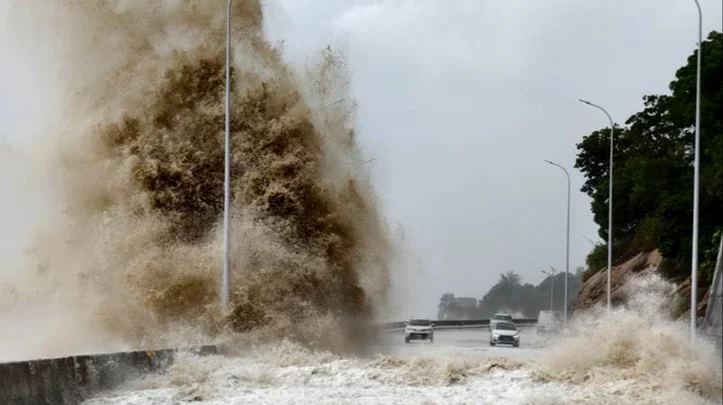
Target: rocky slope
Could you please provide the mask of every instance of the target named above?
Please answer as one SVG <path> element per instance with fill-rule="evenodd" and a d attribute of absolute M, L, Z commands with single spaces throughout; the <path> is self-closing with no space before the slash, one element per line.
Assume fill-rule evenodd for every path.
<path fill-rule="evenodd" d="M 626 283 L 637 276 L 642 276 L 647 273 L 658 272 L 663 258 L 658 251 L 654 250 L 650 252 L 640 253 L 622 264 L 613 267 L 611 275 L 611 285 L 612 289 L 611 298 L 613 305 L 623 303 L 626 298 L 624 293 Z M 572 305 L 571 311 L 573 314 L 596 306 L 606 304 L 607 284 L 607 273 L 606 269 L 601 269 L 583 284 Z M 672 301 L 674 307 L 684 305 L 690 298 L 690 280 L 688 279 L 677 286 Z M 709 295 L 707 292 L 703 299 L 699 301 L 698 308 L 699 317 L 705 313 Z M 682 319 L 687 319 L 689 315 L 689 309 L 682 313 L 673 309 L 673 313 Z"/>
<path fill-rule="evenodd" d="M 640 253 L 631 259 L 620 265 L 613 267 L 611 275 L 611 285 L 612 289 L 611 298 L 613 304 L 621 302 L 625 299 L 623 292 L 625 283 L 633 276 L 644 271 L 648 272 L 657 270 L 663 258 L 657 250 L 647 253 Z M 605 305 L 606 301 L 607 287 L 607 273 L 606 269 L 601 269 L 583 284 L 572 305 L 572 312 L 579 312 L 598 305 Z"/>

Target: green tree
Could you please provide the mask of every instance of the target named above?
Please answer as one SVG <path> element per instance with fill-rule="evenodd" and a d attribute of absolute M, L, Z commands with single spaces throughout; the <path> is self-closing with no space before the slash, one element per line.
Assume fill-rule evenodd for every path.
<path fill-rule="evenodd" d="M 659 248 L 664 257 L 677 265 L 669 266 L 671 277 L 683 276 L 689 271 L 690 253 L 692 242 L 693 159 L 696 71 L 697 51 L 689 57 L 686 65 L 679 69 L 670 85 L 671 95 L 645 95 L 643 110 L 631 116 L 622 127 L 615 128 L 613 211 L 614 258 L 618 262 L 639 252 Z M 712 235 L 723 227 L 723 34 L 713 31 L 703 43 L 701 115 L 700 248 L 704 252 L 711 248 Z M 602 238 L 607 240 L 608 205 L 609 127 L 588 134 L 577 146 L 578 154 L 575 166 L 585 175 L 586 180 L 581 190 L 592 198 L 592 210 Z M 593 272 L 601 269 L 602 253 L 607 250 L 607 245 L 597 246 L 588 259 L 588 265 Z M 712 264 L 702 259 L 701 270 L 707 276 L 712 270 Z"/>
<path fill-rule="evenodd" d="M 484 296 L 480 302 L 478 317 L 483 318 L 488 318 L 496 312 L 503 310 L 523 313 L 525 317 L 536 317 L 540 310 L 550 309 L 550 282 L 553 282 L 553 278 L 547 277 L 537 286 L 527 283 L 523 283 L 521 277 L 511 270 L 506 273 L 500 275 L 500 279 Z M 564 304 L 564 273 L 557 273 L 554 278 L 554 303 L 555 310 L 561 311 Z M 569 273 L 568 278 L 568 305 L 574 299 L 581 285 L 580 275 Z"/>

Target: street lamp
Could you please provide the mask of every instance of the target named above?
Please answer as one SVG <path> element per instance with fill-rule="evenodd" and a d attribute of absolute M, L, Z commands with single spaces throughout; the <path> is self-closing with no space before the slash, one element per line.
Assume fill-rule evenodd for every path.
<path fill-rule="evenodd" d="M 695 141 L 694 156 L 694 186 L 693 219 L 692 256 L 691 281 L 691 312 L 690 333 L 691 343 L 695 342 L 697 322 L 697 281 L 698 259 L 698 242 L 699 210 L 699 178 L 700 156 L 700 103 L 701 81 L 702 41 L 702 11 L 698 0 L 694 0 L 697 7 L 699 17 L 697 70 L 696 93 Z"/>
<path fill-rule="evenodd" d="M 567 177 L 567 223 L 566 246 L 566 265 L 564 281 L 564 298 L 563 325 L 565 329 L 567 326 L 567 319 L 568 285 L 569 263 L 570 225 L 570 177 L 568 171 L 563 167 L 549 160 L 545 160 L 545 162 L 558 167 L 564 171 Z"/>
<path fill-rule="evenodd" d="M 223 262 L 222 285 L 221 299 L 222 311 L 226 311 L 228 307 L 229 297 L 229 228 L 230 206 L 230 85 L 231 87 L 230 78 L 231 52 L 230 40 L 231 34 L 231 8 L 233 0 L 228 0 L 227 8 L 226 47 L 226 73 L 225 96 L 225 155 L 224 178 L 224 221 Z"/>
<path fill-rule="evenodd" d="M 578 99 L 583 103 L 599 109 L 605 113 L 610 122 L 610 150 L 609 173 L 609 193 L 608 204 L 609 208 L 608 227 L 608 239 L 607 282 L 607 310 L 610 311 L 611 307 L 611 279 L 612 257 L 612 226 L 613 188 L 613 153 L 614 131 L 614 124 L 612 119 L 608 112 L 603 108 L 586 100 Z"/>
<path fill-rule="evenodd" d="M 550 311 L 554 313 L 554 276 L 556 272 L 556 271 L 551 265 L 550 267 L 552 272 L 551 273 L 544 270 L 541 270 L 541 272 L 549 276 L 550 276 L 550 282 L 551 288 L 550 286 L 551 294 L 551 304 Z"/>
<path fill-rule="evenodd" d="M 582 237 L 585 239 L 595 247 L 596 245 L 597 247 L 596 243 L 589 238 L 583 235 Z"/>

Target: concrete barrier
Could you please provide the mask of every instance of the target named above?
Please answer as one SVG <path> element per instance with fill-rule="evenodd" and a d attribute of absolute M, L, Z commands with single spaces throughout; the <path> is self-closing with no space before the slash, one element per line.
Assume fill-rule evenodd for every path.
<path fill-rule="evenodd" d="M 151 373 L 163 373 L 173 363 L 175 354 L 179 352 L 192 352 L 202 355 L 216 354 L 220 350 L 215 346 L 202 346 L 188 349 L 172 349 L 126 352 L 94 355 L 85 355 L 60 358 L 6 363 L 0 363 L 0 405 L 76 405 L 98 392 L 115 388 L 123 382 Z M 455 329 L 480 328 L 489 325 L 489 318 L 480 320 L 434 320 L 437 329 Z M 404 322 L 390 322 L 376 326 L 383 330 L 404 329 Z M 512 321 L 521 326 L 536 325 L 537 319 L 517 319 Z"/>
<path fill-rule="evenodd" d="M 124 382 L 145 374 L 163 372 L 171 365 L 177 352 L 191 352 L 203 355 L 215 354 L 218 349 L 214 346 L 203 346 L 198 348 L 127 352 L 95 355 L 88 355 L 8 363 L 0 364 L 0 405 L 76 405 L 99 391 L 112 389 Z"/>

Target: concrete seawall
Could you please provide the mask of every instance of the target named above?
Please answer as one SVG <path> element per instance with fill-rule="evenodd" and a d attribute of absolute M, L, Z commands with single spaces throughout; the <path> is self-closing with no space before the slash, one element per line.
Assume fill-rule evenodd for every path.
<path fill-rule="evenodd" d="M 0 364 L 0 405 L 76 405 L 99 391 L 112 389 L 124 382 L 144 374 L 164 372 L 173 363 L 175 354 L 179 352 L 190 352 L 202 355 L 216 354 L 217 350 L 216 346 L 204 346 L 190 349 L 125 352 L 96 355 L 87 355 Z"/>

